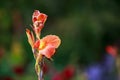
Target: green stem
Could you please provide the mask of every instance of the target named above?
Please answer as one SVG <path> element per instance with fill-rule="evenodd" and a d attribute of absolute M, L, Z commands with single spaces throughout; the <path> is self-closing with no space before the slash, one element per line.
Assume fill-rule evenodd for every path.
<path fill-rule="evenodd" d="M 44 76 L 43 78 L 44 75 L 43 70 L 44 61 L 44 57 L 43 57 L 39 65 L 40 70 L 38 76 L 38 80 L 44 80 Z"/>

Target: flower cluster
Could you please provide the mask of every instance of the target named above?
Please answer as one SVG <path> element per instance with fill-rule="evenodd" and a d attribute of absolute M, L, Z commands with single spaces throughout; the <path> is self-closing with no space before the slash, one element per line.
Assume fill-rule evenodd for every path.
<path fill-rule="evenodd" d="M 61 42 L 60 38 L 58 36 L 54 35 L 48 35 L 44 37 L 41 39 L 40 37 L 41 31 L 44 26 L 44 22 L 45 23 L 47 19 L 47 15 L 43 13 L 41 13 L 37 10 L 35 10 L 32 16 L 33 27 L 32 25 L 33 32 L 28 29 L 26 29 L 26 33 L 28 38 L 28 41 L 32 48 L 33 53 L 36 60 L 35 68 L 38 75 L 39 75 L 41 63 L 44 56 L 45 57 L 49 59 L 51 59 L 51 58 L 54 54 L 55 53 L 55 49 L 58 48 Z"/>

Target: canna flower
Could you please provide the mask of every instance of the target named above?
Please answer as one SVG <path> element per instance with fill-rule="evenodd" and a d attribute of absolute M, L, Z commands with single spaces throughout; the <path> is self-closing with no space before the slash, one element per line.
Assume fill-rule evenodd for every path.
<path fill-rule="evenodd" d="M 35 34 L 35 39 L 33 33 L 33 32 L 28 29 L 26 29 L 26 33 L 28 38 L 28 41 L 32 48 L 33 54 L 36 60 L 35 67 L 36 72 L 38 76 L 38 80 L 43 80 L 43 73 L 44 57 L 45 57 L 49 59 L 51 59 L 51 58 L 55 53 L 56 48 L 58 48 L 61 42 L 60 38 L 58 36 L 54 35 L 48 35 L 44 37 L 41 39 L 40 40 L 40 35 L 41 31 L 44 26 L 44 24 L 47 18 L 47 15 L 43 13 L 41 13 L 37 10 L 35 10 L 32 16 L 33 27 L 32 27 Z"/>
<path fill-rule="evenodd" d="M 33 28 L 33 29 L 35 33 L 37 38 L 39 39 L 41 29 L 42 29 L 47 18 L 47 15 L 39 12 L 38 10 L 35 10 L 32 16 Z"/>
<path fill-rule="evenodd" d="M 60 46 L 61 41 L 59 37 L 55 35 L 48 35 L 44 37 L 40 40 L 37 40 L 34 45 L 34 49 L 35 48 L 39 51 L 39 55 L 42 55 L 50 59 L 54 54 L 55 53 L 55 49 L 58 48 L 59 44 Z"/>

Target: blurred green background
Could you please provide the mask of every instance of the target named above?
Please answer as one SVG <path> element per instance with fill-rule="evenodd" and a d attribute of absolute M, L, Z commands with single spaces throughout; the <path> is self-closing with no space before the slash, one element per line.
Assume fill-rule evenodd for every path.
<path fill-rule="evenodd" d="M 37 77 L 34 68 L 35 61 L 32 53 L 31 48 L 27 41 L 27 37 L 25 33 L 25 29 L 27 28 L 31 29 L 30 24 L 32 24 L 32 15 L 35 9 L 39 10 L 43 13 L 47 14 L 48 16 L 45 26 L 42 31 L 42 37 L 48 34 L 53 34 L 57 35 L 61 38 L 62 42 L 60 46 L 57 50 L 55 55 L 53 57 L 54 61 L 50 62 L 46 59 L 47 64 L 54 70 L 59 71 L 63 70 L 65 66 L 69 65 L 78 66 L 84 66 L 90 63 L 99 59 L 102 52 L 103 54 L 104 46 L 104 45 L 112 41 L 112 40 L 116 40 L 119 38 L 120 34 L 120 1 L 118 0 L 1 0 L 0 3 L 0 80 L 37 80 Z M 106 39 L 104 39 L 105 35 L 109 33 L 110 37 Z M 49 75 L 47 75 L 45 80 L 51 80 Z"/>

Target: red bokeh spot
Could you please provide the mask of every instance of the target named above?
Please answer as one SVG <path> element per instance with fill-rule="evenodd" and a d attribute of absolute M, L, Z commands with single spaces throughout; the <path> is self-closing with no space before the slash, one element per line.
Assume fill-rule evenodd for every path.
<path fill-rule="evenodd" d="M 117 55 L 117 48 L 109 45 L 109 46 L 106 47 L 106 52 L 114 57 L 118 56 Z"/>
<path fill-rule="evenodd" d="M 52 80 L 64 80 L 62 76 L 60 75 L 62 74 L 55 74 L 52 78 Z"/>
<path fill-rule="evenodd" d="M 70 66 L 67 67 L 63 70 L 62 74 L 65 79 L 66 80 L 67 80 L 71 79 L 74 75 L 75 71 L 74 67 Z"/>
<path fill-rule="evenodd" d="M 14 73 L 16 73 L 18 75 L 22 75 L 24 71 L 22 66 L 15 66 L 13 69 Z"/>

